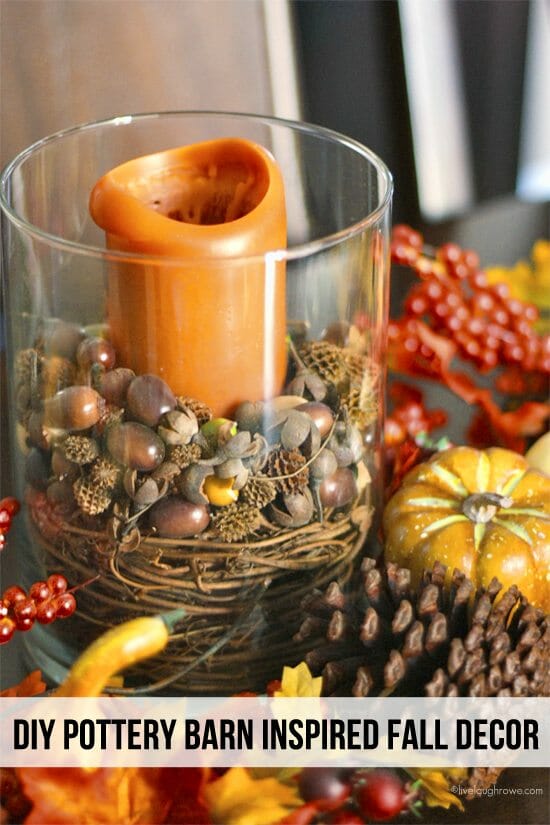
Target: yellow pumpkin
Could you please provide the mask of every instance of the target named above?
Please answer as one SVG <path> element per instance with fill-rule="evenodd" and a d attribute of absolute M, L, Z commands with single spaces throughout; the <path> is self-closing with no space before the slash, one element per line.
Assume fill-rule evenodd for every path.
<path fill-rule="evenodd" d="M 515 583 L 532 603 L 550 613 L 550 476 L 529 467 L 524 457 L 512 451 L 496 448 L 481 451 L 466 447 L 456 447 L 437 454 L 411 471 L 384 510 L 385 559 L 411 568 L 414 585 L 418 582 L 423 571 L 439 561 L 447 566 L 449 578 L 454 568 L 460 569 L 479 586 L 487 586 L 495 575 L 506 588 Z"/>

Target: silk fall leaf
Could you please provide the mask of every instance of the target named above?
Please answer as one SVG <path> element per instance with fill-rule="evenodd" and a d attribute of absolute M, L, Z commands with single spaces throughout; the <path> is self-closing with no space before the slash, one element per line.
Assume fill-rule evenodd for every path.
<path fill-rule="evenodd" d="M 320 697 L 322 689 L 322 677 L 313 677 L 309 668 L 303 660 L 294 668 L 286 666 L 283 669 L 283 673 L 281 681 L 281 689 L 273 692 L 274 697 L 284 697 L 288 698 L 299 697 Z"/>
<path fill-rule="evenodd" d="M 277 823 L 302 804 L 296 789 L 282 783 L 276 778 L 264 778 L 256 779 L 244 768 L 236 767 L 231 769 L 220 778 L 206 785 L 203 792 L 205 801 L 214 825 L 271 825 Z"/>

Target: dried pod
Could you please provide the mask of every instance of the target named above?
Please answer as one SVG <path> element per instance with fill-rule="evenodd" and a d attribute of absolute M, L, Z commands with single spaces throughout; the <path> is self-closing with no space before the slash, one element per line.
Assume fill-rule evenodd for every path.
<path fill-rule="evenodd" d="M 219 511 L 213 516 L 212 521 L 213 526 L 216 532 L 224 541 L 231 542 L 239 541 L 245 538 L 252 533 L 259 527 L 261 520 L 261 515 L 258 509 L 252 505 L 248 504 L 237 504 L 233 503 Z"/>
<path fill-rule="evenodd" d="M 171 461 L 165 461 L 151 473 L 151 478 L 159 482 L 165 481 L 170 484 L 180 475 L 181 469 L 177 464 Z"/>
<path fill-rule="evenodd" d="M 136 485 L 134 494 L 132 498 L 135 504 L 140 507 L 144 507 L 155 503 L 162 496 L 162 490 L 159 486 L 156 481 L 149 477 L 144 479 Z M 162 487 L 165 491 L 168 485 L 163 482 Z"/>
<path fill-rule="evenodd" d="M 176 408 L 176 399 L 167 383 L 158 376 L 147 374 L 138 376 L 129 385 L 127 393 L 127 407 L 130 414 L 138 421 L 151 427 L 156 427 L 161 417 Z"/>
<path fill-rule="evenodd" d="M 329 448 L 333 451 L 340 467 L 346 467 L 357 462 L 362 458 L 363 452 L 363 440 L 360 432 L 355 426 L 348 422 L 337 422 L 332 435 L 328 443 Z"/>
<path fill-rule="evenodd" d="M 205 423 L 212 419 L 213 415 L 211 408 L 204 402 L 194 398 L 183 396 L 176 397 L 177 409 L 181 410 L 184 412 L 192 412 L 195 416 L 200 427 Z"/>
<path fill-rule="evenodd" d="M 358 493 L 356 481 L 354 473 L 347 467 L 340 467 L 330 476 L 324 479 L 319 488 L 319 494 L 321 502 L 325 507 L 343 507 L 350 503 L 356 498 Z"/>
<path fill-rule="evenodd" d="M 194 536 L 199 534 L 205 530 L 209 523 L 210 517 L 207 507 L 201 504 L 193 503 L 178 497 L 172 497 L 163 499 L 152 506 L 148 520 L 151 526 L 161 537 L 174 539 Z"/>
<path fill-rule="evenodd" d="M 194 435 L 198 432 L 199 428 L 195 414 L 191 411 L 172 410 L 163 416 L 157 430 L 158 434 L 166 444 L 173 445 L 181 444 L 185 445 L 189 443 Z"/>
<path fill-rule="evenodd" d="M 316 426 L 323 439 L 330 431 L 334 422 L 334 414 L 329 406 L 320 402 L 306 402 L 298 407 L 297 410 L 308 415 Z"/>
<path fill-rule="evenodd" d="M 81 510 L 88 515 L 97 515 L 103 513 L 110 505 L 112 500 L 111 491 L 98 487 L 92 480 L 83 477 L 77 480 L 73 486 L 73 490 L 76 501 Z"/>
<path fill-rule="evenodd" d="M 153 470 L 164 460 L 165 448 L 163 441 L 149 428 L 142 424 L 135 422 L 126 422 L 120 424 L 116 424 L 109 428 L 106 439 L 107 449 L 116 462 L 132 469 L 145 472 Z"/>
<path fill-rule="evenodd" d="M 264 421 L 264 403 L 260 401 L 253 402 L 245 401 L 238 406 L 235 412 L 235 419 L 240 430 L 252 433 L 257 433 L 262 432 Z"/>
<path fill-rule="evenodd" d="M 97 457 L 99 453 L 99 449 L 96 441 L 86 436 L 72 435 L 66 438 L 60 446 L 65 456 L 69 461 L 82 466 L 93 462 Z"/>
<path fill-rule="evenodd" d="M 200 504 L 207 505 L 209 500 L 204 490 L 204 483 L 207 478 L 213 475 L 213 468 L 207 465 L 201 464 L 193 464 L 183 471 L 178 482 L 179 489 L 184 497 L 189 501 L 195 504 Z"/>
<path fill-rule="evenodd" d="M 322 401 L 326 398 L 328 390 L 327 386 L 321 378 L 314 372 L 304 369 L 297 372 L 286 388 L 288 393 L 295 394 L 305 398 L 309 396 L 315 401 Z"/>
<path fill-rule="evenodd" d="M 292 450 L 300 447 L 310 434 L 312 423 L 312 419 L 305 413 L 301 413 L 295 410 L 290 410 L 286 415 L 284 423 L 281 430 L 281 434 L 280 438 L 282 446 L 287 450 Z"/>
<path fill-rule="evenodd" d="M 135 377 L 133 370 L 126 368 L 118 368 L 99 375 L 97 388 L 100 393 L 108 403 L 121 408 L 125 407 L 128 388 Z"/>
<path fill-rule="evenodd" d="M 230 458 L 215 466 L 215 473 L 220 479 L 234 478 L 240 474 L 245 473 L 249 475 L 240 458 Z"/>
<path fill-rule="evenodd" d="M 105 402 L 97 392 L 90 387 L 76 385 L 62 390 L 51 397 L 46 399 L 44 405 L 44 418 L 46 426 L 69 431 L 79 431 L 87 429 L 95 425 L 103 413 Z"/>
<path fill-rule="evenodd" d="M 283 496 L 283 506 L 279 506 L 276 502 L 270 504 L 269 509 L 270 516 L 274 522 L 285 528 L 294 528 L 303 526 L 311 521 L 314 511 L 314 505 L 312 496 L 308 487 L 303 492 L 287 494 Z"/>

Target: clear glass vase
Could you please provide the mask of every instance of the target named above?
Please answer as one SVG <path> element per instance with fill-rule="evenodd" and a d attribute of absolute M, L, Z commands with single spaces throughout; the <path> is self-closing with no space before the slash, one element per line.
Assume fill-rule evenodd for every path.
<path fill-rule="evenodd" d="M 107 627 L 133 617 L 183 607 L 186 615 L 165 652 L 127 677 L 127 684 L 152 685 L 189 694 L 225 694 L 264 687 L 286 663 L 300 660 L 301 650 L 293 636 L 301 620 L 300 601 L 316 588 L 348 583 L 362 555 L 376 552 L 375 527 L 379 505 L 389 264 L 388 244 L 392 182 L 386 167 L 371 151 L 345 136 L 313 126 L 262 117 L 221 113 L 178 112 L 123 117 L 75 128 L 46 138 L 20 154 L 2 173 L 1 188 L 12 455 L 26 526 L 18 552 L 23 586 L 59 571 L 76 587 L 77 612 L 69 618 L 35 626 L 24 636 L 28 655 L 52 680 L 59 681 L 77 654 Z M 90 196 L 98 180 L 128 161 L 201 141 L 250 140 L 275 161 L 283 182 L 288 242 L 256 252 L 233 238 L 257 210 L 260 223 L 274 217 L 264 186 L 236 218 L 220 214 L 218 192 L 208 194 L 207 220 L 197 216 L 193 202 L 183 217 L 171 192 L 166 203 L 139 169 L 129 184 L 141 205 L 159 214 L 170 231 L 190 222 L 214 234 L 199 254 L 129 243 L 90 215 Z M 222 223 L 230 243 L 219 256 L 216 235 Z M 231 198 L 242 169 L 229 163 Z M 200 173 L 202 181 L 216 175 L 223 159 Z"/>

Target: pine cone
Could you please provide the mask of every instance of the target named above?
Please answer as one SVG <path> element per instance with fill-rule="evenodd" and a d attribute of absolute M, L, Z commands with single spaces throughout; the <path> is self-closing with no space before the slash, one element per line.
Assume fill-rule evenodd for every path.
<path fill-rule="evenodd" d="M 277 492 L 276 484 L 262 475 L 248 477 L 250 478 L 240 492 L 240 498 L 244 503 L 249 504 L 260 510 L 276 498 Z"/>
<path fill-rule="evenodd" d="M 167 452 L 166 460 L 177 465 L 180 470 L 184 469 L 196 462 L 201 458 L 201 447 L 197 444 L 192 443 L 190 444 L 184 444 L 169 446 Z"/>
<path fill-rule="evenodd" d="M 347 351 L 345 355 L 345 362 L 346 370 L 351 382 L 363 385 L 364 383 L 367 388 L 372 390 L 378 383 L 380 372 L 380 368 L 375 360 L 366 355 L 351 351 Z"/>
<path fill-rule="evenodd" d="M 234 503 L 220 509 L 212 518 L 212 523 L 215 530 L 224 541 L 232 542 L 241 540 L 254 531 L 259 526 L 261 518 L 259 509 L 249 504 L 240 504 Z"/>
<path fill-rule="evenodd" d="M 70 435 L 62 442 L 62 449 L 66 458 L 73 463 L 80 465 L 85 465 L 90 463 L 96 459 L 99 453 L 98 445 L 93 439 L 86 436 L 78 435 Z"/>
<path fill-rule="evenodd" d="M 90 479 L 84 477 L 79 479 L 74 483 L 73 488 L 75 498 L 81 510 L 88 515 L 97 515 L 105 511 L 110 505 L 112 500 L 112 496 L 110 491 L 100 487 L 96 483 Z"/>
<path fill-rule="evenodd" d="M 29 386 L 33 383 L 37 383 L 41 371 L 43 358 L 38 351 L 34 347 L 18 351 L 15 360 L 15 376 L 17 384 Z"/>
<path fill-rule="evenodd" d="M 347 372 L 345 358 L 342 348 L 325 341 L 313 341 L 305 344 L 301 347 L 299 353 L 302 360 L 306 367 L 318 374 L 323 380 L 337 384 L 344 380 Z"/>
<path fill-rule="evenodd" d="M 76 373 L 75 365 L 67 359 L 59 356 L 52 356 L 44 360 L 41 376 L 42 390 L 44 397 L 49 397 L 53 395 L 57 392 L 70 386 L 75 383 Z"/>
<path fill-rule="evenodd" d="M 374 392 L 370 391 L 365 392 L 356 386 L 352 386 L 349 391 L 341 396 L 341 405 L 346 408 L 349 420 L 363 430 L 377 418 L 379 407 L 379 398 Z"/>
<path fill-rule="evenodd" d="M 266 474 L 274 480 L 278 489 L 284 493 L 292 493 L 297 492 L 307 487 L 309 478 L 309 469 L 305 467 L 306 459 L 298 449 L 288 450 L 281 448 L 271 452 L 268 456 L 265 468 Z"/>
<path fill-rule="evenodd" d="M 90 480 L 103 490 L 112 490 L 119 482 L 122 476 L 122 472 L 119 466 L 105 457 L 100 457 L 92 465 L 89 471 L 89 476 Z"/>
<path fill-rule="evenodd" d="M 178 409 L 185 412 L 189 411 L 193 413 L 197 419 L 199 426 L 211 420 L 213 416 L 212 411 L 208 405 L 198 399 L 182 396 L 178 396 L 176 400 Z"/>
<path fill-rule="evenodd" d="M 487 589 L 476 593 L 473 610 L 468 611 L 474 586 L 465 575 L 455 570 L 450 590 L 444 587 L 445 567 L 439 564 L 426 574 L 416 594 L 410 587 L 410 571 L 389 563 L 384 570 L 376 569 L 374 559 L 365 559 L 362 566 L 362 594 L 356 599 L 345 596 L 334 581 L 324 594 L 318 591 L 305 598 L 303 607 L 307 615 L 297 636 L 299 640 L 323 634 L 326 638 L 304 658 L 313 672 L 323 674 L 323 693 L 359 696 L 376 695 L 382 692 L 411 696 L 550 696 L 550 632 L 548 618 L 524 599 L 514 586 L 495 602 L 502 585 L 494 579 Z"/>

